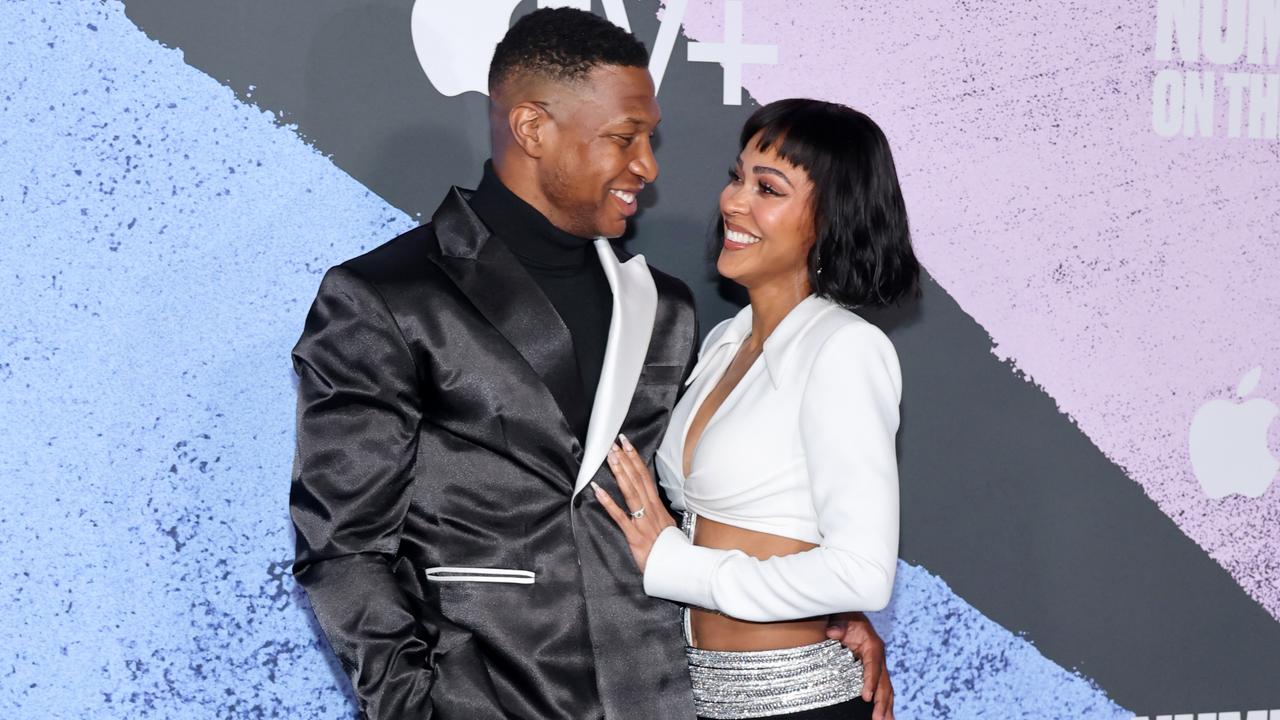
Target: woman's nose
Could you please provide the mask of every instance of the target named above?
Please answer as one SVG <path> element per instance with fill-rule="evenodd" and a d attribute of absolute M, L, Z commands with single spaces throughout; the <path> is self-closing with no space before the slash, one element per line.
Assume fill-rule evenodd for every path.
<path fill-rule="evenodd" d="M 726 215 L 742 215 L 747 213 L 748 206 L 744 192 L 745 188 L 741 186 L 735 187 L 732 183 L 725 188 L 721 196 L 721 200 L 720 204 L 722 212 Z"/>

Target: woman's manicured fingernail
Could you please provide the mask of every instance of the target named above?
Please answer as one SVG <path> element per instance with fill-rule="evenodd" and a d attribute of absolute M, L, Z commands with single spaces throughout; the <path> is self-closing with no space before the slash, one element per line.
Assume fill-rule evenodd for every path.
<path fill-rule="evenodd" d="M 603 492 L 602 490 L 595 481 L 590 481 L 590 484 L 596 494 L 599 494 Z"/>
<path fill-rule="evenodd" d="M 619 438 L 623 446 L 627 452 L 633 452 L 634 448 L 627 437 L 623 434 L 619 433 Z"/>

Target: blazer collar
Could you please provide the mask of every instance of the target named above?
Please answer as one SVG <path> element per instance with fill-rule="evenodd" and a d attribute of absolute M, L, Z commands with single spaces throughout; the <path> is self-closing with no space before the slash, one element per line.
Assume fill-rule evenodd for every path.
<path fill-rule="evenodd" d="M 455 186 L 451 188 L 445 198 L 433 215 L 431 220 L 442 255 L 446 257 L 476 260 L 491 236 L 491 232 L 471 209 L 467 202 L 470 193 Z"/>
<path fill-rule="evenodd" d="M 555 397 L 577 390 L 580 382 L 573 358 L 571 339 L 557 312 L 502 242 L 487 242 L 492 235 L 466 203 L 466 193 L 454 187 L 431 219 L 442 255 L 438 264 L 529 364 Z M 574 495 L 584 489 L 600 467 L 625 420 L 647 354 L 657 311 L 657 289 L 643 255 L 635 255 L 622 263 L 609 240 L 599 237 L 593 244 L 613 293 L 611 320 L 600 379 L 592 409 L 582 459 L 574 485 Z M 557 418 L 575 448 L 577 441 L 561 412 Z"/>
<path fill-rule="evenodd" d="M 779 389 L 789 375 L 789 366 L 794 356 L 795 341 L 819 317 L 838 305 L 831 301 L 812 294 L 805 298 L 788 313 L 765 341 L 762 352 L 763 361 L 774 389 Z M 722 333 L 703 348 L 698 362 L 685 384 L 691 384 L 710 364 L 719 364 L 720 349 L 728 347 L 735 351 L 751 333 L 753 313 L 749 303 L 732 318 Z"/>
<path fill-rule="evenodd" d="M 657 290 L 643 255 L 636 255 L 621 263 L 608 239 L 600 238 L 595 241 L 595 247 L 613 294 L 612 314 L 601 375 L 593 406 L 581 465 L 575 482 L 574 495 L 581 491 L 595 475 L 621 428 L 631 404 L 648 349 L 656 316 Z"/>
<path fill-rule="evenodd" d="M 440 252 L 436 262 L 474 306 L 514 348 L 541 380 L 550 394 L 549 412 L 556 413 L 550 420 L 561 423 L 568 453 L 576 453 L 579 448 L 577 438 L 563 412 L 563 403 L 575 402 L 582 394 L 570 333 L 551 303 L 534 280 L 502 242 L 490 242 L 492 234 L 466 202 L 467 193 L 454 187 L 431 219 Z"/>

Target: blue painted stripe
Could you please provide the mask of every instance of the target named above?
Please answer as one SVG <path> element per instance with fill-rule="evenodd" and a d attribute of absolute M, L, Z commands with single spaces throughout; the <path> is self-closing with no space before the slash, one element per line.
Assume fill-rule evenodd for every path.
<path fill-rule="evenodd" d="M 287 570 L 293 547 L 287 508 L 294 417 L 290 352 L 323 269 L 413 225 L 267 114 L 238 102 L 231 91 L 182 63 L 182 53 L 151 42 L 128 21 L 119 2 L 0 3 L 0 93 L 0 217 L 5 250 L 0 266 L 0 476 L 0 615 L 0 646 L 17 659 L 0 663 L 0 716 L 103 717 L 197 718 L 267 716 L 330 718 L 352 714 L 342 678 L 315 633 Z"/>
<path fill-rule="evenodd" d="M 899 561 L 892 604 L 882 612 L 871 614 L 872 621 L 886 641 L 886 652 L 895 688 L 895 715 L 902 720 L 958 720 L 969 718 L 1060 720 L 1123 718 L 1127 720 L 1133 716 L 1114 703 L 1088 678 L 1064 669 L 1039 653 L 1031 642 L 998 625 L 952 592 L 945 582 L 924 569 Z"/>

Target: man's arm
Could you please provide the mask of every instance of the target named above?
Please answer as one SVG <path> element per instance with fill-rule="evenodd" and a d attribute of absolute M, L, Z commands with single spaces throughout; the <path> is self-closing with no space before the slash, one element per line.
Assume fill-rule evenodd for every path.
<path fill-rule="evenodd" d="M 433 703 L 432 692 L 444 679 L 452 693 L 468 695 L 477 717 L 489 717 L 483 706 L 496 706 L 488 673 L 465 632 L 434 612 L 397 579 L 396 559 L 402 528 L 409 507 L 421 406 L 418 372 L 411 353 L 382 298 L 367 282 L 349 270 L 335 267 L 324 278 L 293 356 L 299 378 L 297 444 L 290 508 L 296 531 L 295 578 L 306 590 L 319 623 L 353 683 L 363 717 L 378 720 L 397 718 L 440 718 L 439 698 Z M 448 671 L 441 661 L 448 654 Z"/>
<path fill-rule="evenodd" d="M 864 613 L 850 612 L 830 616 L 827 631 L 828 637 L 839 641 L 863 662 L 864 670 L 864 687 L 861 697 L 868 702 L 874 701 L 873 720 L 894 720 L 893 707 L 893 689 L 886 662 L 884 643 Z"/>

